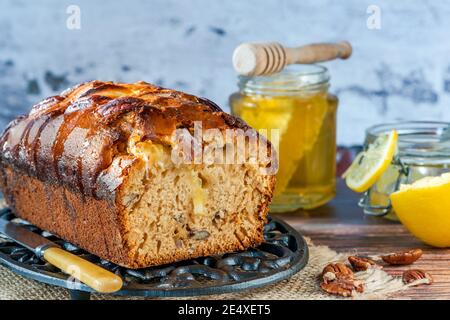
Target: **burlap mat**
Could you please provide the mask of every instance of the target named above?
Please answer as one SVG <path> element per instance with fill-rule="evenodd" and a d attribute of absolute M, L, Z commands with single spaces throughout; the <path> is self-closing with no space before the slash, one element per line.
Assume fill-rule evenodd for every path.
<path fill-rule="evenodd" d="M 344 261 L 348 255 L 343 254 L 339 254 L 327 247 L 314 245 L 308 238 L 310 254 L 310 259 L 306 267 L 288 280 L 272 285 L 257 289 L 246 290 L 239 293 L 235 293 L 205 296 L 182 298 L 183 299 L 206 299 L 223 300 L 228 299 L 232 300 L 237 299 L 278 299 L 282 300 L 297 299 L 305 300 L 332 299 L 338 299 L 338 297 L 331 296 L 323 293 L 320 288 L 318 276 L 321 272 L 325 264 L 332 261 Z M 4 267 L 0 265 L 0 299 L 16 300 L 18 299 L 49 300 L 70 299 L 67 289 L 65 289 L 40 283 L 15 274 Z M 390 294 L 407 288 L 402 282 L 400 278 L 389 276 L 383 271 L 374 269 L 368 272 L 360 272 L 356 273 L 356 278 L 366 281 L 366 292 L 353 298 L 360 299 L 374 299 L 385 298 Z M 91 299 L 141 299 L 138 297 L 125 297 L 95 294 Z"/>

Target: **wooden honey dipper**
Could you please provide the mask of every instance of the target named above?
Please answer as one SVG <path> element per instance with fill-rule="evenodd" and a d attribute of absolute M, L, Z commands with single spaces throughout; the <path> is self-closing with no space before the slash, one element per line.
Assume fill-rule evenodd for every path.
<path fill-rule="evenodd" d="M 280 44 L 275 42 L 265 43 L 244 43 L 240 45 L 234 50 L 233 57 L 233 62 L 234 68 L 239 75 L 250 76 L 259 76 L 268 75 L 279 72 L 287 65 L 294 64 L 307 64 L 332 60 L 337 58 L 346 59 L 351 56 L 352 50 L 350 43 L 345 41 L 334 43 L 323 43 L 311 44 L 294 48 L 290 48 L 284 47 Z"/>

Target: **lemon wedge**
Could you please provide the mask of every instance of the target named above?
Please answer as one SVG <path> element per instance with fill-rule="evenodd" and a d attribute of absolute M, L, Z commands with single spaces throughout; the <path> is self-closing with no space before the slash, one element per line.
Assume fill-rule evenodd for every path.
<path fill-rule="evenodd" d="M 363 192 L 369 189 L 377 181 L 390 165 L 397 148 L 397 142 L 398 136 L 397 131 L 393 130 L 388 134 L 379 136 L 374 142 L 370 144 L 366 150 L 358 154 L 352 164 L 342 176 L 345 180 L 348 187 L 356 192 Z"/>
<path fill-rule="evenodd" d="M 297 97 L 286 96 L 268 97 L 263 96 L 253 97 L 244 96 L 239 103 L 239 116 L 255 129 L 279 129 L 280 139 L 278 147 L 279 169 L 277 175 L 277 182 L 275 192 L 275 196 L 279 195 L 285 191 L 305 154 L 311 150 L 317 141 L 328 107 L 327 96 L 324 94 L 318 94 L 313 96 Z"/>
<path fill-rule="evenodd" d="M 400 186 L 400 190 L 391 194 L 390 197 L 393 208 L 397 216 L 402 223 L 411 233 L 424 242 L 430 245 L 438 247 L 450 247 L 450 196 L 450 173 L 445 173 L 437 177 L 425 177 L 416 181 L 412 184 Z"/>

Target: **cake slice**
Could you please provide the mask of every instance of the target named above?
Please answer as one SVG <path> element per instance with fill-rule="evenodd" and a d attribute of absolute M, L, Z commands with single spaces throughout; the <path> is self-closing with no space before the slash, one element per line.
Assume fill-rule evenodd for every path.
<path fill-rule="evenodd" d="M 7 202 L 16 215 L 102 258 L 129 268 L 142 268 L 196 257 L 235 251 L 258 245 L 263 241 L 263 230 L 275 183 L 276 162 L 275 153 L 270 143 L 250 128 L 241 120 L 225 113 L 211 101 L 176 91 L 141 82 L 132 84 L 92 81 L 78 86 L 45 100 L 34 106 L 28 115 L 19 117 L 10 123 L 0 139 L 0 185 Z"/>

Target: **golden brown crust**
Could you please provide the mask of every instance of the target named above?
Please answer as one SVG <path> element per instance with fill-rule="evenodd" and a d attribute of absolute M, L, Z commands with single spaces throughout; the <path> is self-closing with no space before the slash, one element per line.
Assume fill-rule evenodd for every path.
<path fill-rule="evenodd" d="M 69 189 L 62 186 L 43 182 L 33 177 L 14 169 L 7 165 L 2 172 L 2 178 L 0 183 L 5 199 L 12 210 L 20 217 L 31 222 L 41 228 L 50 231 L 90 252 L 94 252 L 102 258 L 124 264 L 129 263 L 123 243 L 119 216 L 120 212 L 110 202 L 89 197 L 83 198 Z"/>
<path fill-rule="evenodd" d="M 211 101 L 184 93 L 156 86 L 143 82 L 129 84 L 95 81 L 91 81 L 65 91 L 61 95 L 48 98 L 35 105 L 27 116 L 22 116 L 12 121 L 0 139 L 1 162 L 6 163 L 37 177 L 41 180 L 64 185 L 85 195 L 99 197 L 105 193 L 98 189 L 97 180 L 104 170 L 109 167 L 113 159 L 120 151 L 120 144 L 127 140 L 131 132 L 138 132 L 142 140 L 152 140 L 167 144 L 170 136 L 178 128 L 192 129 L 195 121 L 201 121 L 203 129 L 214 128 L 222 129 L 233 128 L 245 129 L 249 127 L 241 120 L 225 113 Z M 114 194 L 108 193 L 112 199 Z"/>

